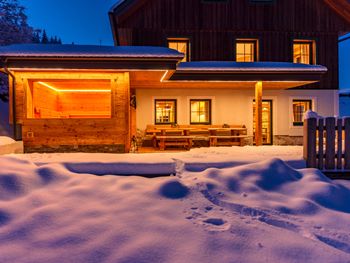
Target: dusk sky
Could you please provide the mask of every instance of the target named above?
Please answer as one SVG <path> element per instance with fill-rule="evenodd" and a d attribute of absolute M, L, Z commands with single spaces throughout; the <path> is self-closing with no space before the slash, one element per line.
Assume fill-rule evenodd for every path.
<path fill-rule="evenodd" d="M 103 45 L 112 45 L 113 41 L 108 16 L 108 11 L 117 0 L 61 0 L 57 1 L 49 0 L 18 0 L 22 5 L 26 7 L 26 13 L 28 16 L 29 24 L 35 28 L 46 29 L 49 36 L 60 36 L 64 44 L 70 44 L 73 42 L 76 44 L 100 44 L 100 40 Z"/>

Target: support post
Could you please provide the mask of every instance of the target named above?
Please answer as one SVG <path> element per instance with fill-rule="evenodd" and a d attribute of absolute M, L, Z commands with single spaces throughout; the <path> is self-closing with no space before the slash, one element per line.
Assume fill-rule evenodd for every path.
<path fill-rule="evenodd" d="M 255 117 L 254 115 L 255 121 L 255 140 L 256 146 L 261 146 L 262 144 L 262 90 L 263 86 L 261 81 L 260 81 L 255 84 Z"/>

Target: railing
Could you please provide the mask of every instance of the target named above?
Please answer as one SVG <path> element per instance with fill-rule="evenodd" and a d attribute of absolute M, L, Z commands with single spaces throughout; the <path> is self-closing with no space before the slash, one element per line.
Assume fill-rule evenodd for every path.
<path fill-rule="evenodd" d="M 350 117 L 343 118 L 326 117 L 328 118 L 309 118 L 304 121 L 304 156 L 308 168 L 317 168 L 320 170 L 338 175 L 345 173 L 349 175 L 350 169 Z"/>

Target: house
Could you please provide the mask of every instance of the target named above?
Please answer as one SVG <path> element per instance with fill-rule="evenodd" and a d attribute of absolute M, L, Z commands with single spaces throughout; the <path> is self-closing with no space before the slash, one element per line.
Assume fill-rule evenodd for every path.
<path fill-rule="evenodd" d="M 145 130 L 148 125 L 180 124 L 193 126 L 235 124 L 246 125 L 251 142 L 258 144 L 300 144 L 302 140 L 303 113 L 310 108 L 324 115 L 337 115 L 339 106 L 338 97 L 338 37 L 350 30 L 350 4 L 345 0 L 216 0 L 124 0 L 116 2 L 109 14 L 116 47 L 107 47 L 60 45 L 43 46 L 33 45 L 17 45 L 0 48 L 1 67 L 10 77 L 10 119 L 15 127 L 16 136 L 22 136 L 26 152 L 41 151 L 87 151 L 128 152 L 132 138 L 138 130 Z"/>

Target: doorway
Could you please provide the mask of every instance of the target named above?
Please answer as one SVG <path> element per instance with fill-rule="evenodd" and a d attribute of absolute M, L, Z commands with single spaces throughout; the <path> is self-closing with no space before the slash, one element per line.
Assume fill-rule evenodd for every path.
<path fill-rule="evenodd" d="M 262 136 L 263 144 L 266 145 L 272 145 L 273 143 L 273 101 L 271 100 L 263 100 L 262 103 Z M 253 135 L 254 145 L 255 143 L 255 109 L 256 111 L 255 103 L 255 99 L 253 102 Z"/>

